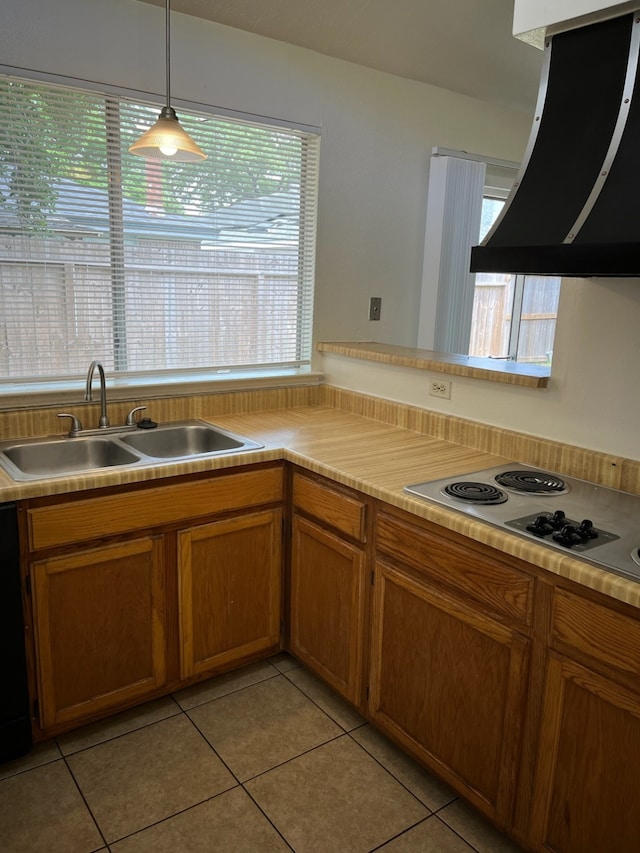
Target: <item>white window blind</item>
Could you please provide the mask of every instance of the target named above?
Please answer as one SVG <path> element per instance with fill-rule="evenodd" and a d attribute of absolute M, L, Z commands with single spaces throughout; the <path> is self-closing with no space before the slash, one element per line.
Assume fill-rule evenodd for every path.
<path fill-rule="evenodd" d="M 462 159 L 451 156 L 432 156 L 430 165 L 422 291 L 418 339 L 418 346 L 443 352 L 468 353 L 473 306 L 475 277 L 469 270 L 470 247 L 476 241 L 480 226 L 480 215 L 486 167 L 484 162 Z"/>
<path fill-rule="evenodd" d="M 108 370 L 124 377 L 153 373 L 303 366 L 310 362 L 317 195 L 319 137 L 312 133 L 178 110 L 181 122 L 209 157 L 199 164 L 146 161 L 128 153 L 128 146 L 155 121 L 159 108 L 114 96 L 0 76 L 0 380 L 82 376 L 91 360 L 98 357 Z"/>

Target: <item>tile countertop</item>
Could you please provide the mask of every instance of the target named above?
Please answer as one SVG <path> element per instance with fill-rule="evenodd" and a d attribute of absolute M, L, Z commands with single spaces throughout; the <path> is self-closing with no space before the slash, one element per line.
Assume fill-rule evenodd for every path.
<path fill-rule="evenodd" d="M 483 543 L 512 556 L 636 607 L 640 607 L 640 584 L 450 510 L 402 493 L 405 484 L 467 473 L 502 464 L 512 460 L 330 408 L 313 406 L 303 408 L 216 417 L 214 424 L 265 444 L 264 449 L 222 457 L 128 469 L 118 468 L 90 475 L 16 483 L 0 470 L 0 502 L 24 499 L 28 497 L 59 494 L 144 481 L 152 481 L 178 475 L 233 467 L 245 464 L 283 459 Z"/>

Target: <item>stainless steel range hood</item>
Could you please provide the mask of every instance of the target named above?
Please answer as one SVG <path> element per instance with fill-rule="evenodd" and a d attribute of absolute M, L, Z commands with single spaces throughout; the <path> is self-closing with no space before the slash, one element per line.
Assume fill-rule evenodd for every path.
<path fill-rule="evenodd" d="M 471 250 L 471 271 L 561 275 L 581 277 L 601 276 L 614 277 L 640 276 L 640 87 L 638 54 L 640 47 L 640 8 L 630 13 L 545 37 L 545 61 L 533 127 L 522 166 L 502 214 L 482 244 Z"/>

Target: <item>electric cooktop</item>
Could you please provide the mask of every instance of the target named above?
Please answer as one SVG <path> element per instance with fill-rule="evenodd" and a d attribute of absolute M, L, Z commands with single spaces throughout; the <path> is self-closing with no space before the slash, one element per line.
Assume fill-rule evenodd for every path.
<path fill-rule="evenodd" d="M 445 478 L 406 486 L 404 492 L 434 502 L 558 550 L 571 552 L 575 556 L 629 578 L 640 581 L 640 497 L 570 477 L 562 476 L 519 463 L 510 463 L 465 475 Z"/>

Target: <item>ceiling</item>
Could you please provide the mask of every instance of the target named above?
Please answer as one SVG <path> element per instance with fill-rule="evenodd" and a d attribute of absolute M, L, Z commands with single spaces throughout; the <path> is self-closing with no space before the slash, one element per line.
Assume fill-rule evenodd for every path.
<path fill-rule="evenodd" d="M 533 111 L 542 61 L 542 52 L 512 37 L 513 0 L 171 0 L 171 10 L 205 19 L 313 50 L 323 54 L 511 107 Z M 163 8 L 166 0 L 140 0 Z"/>

